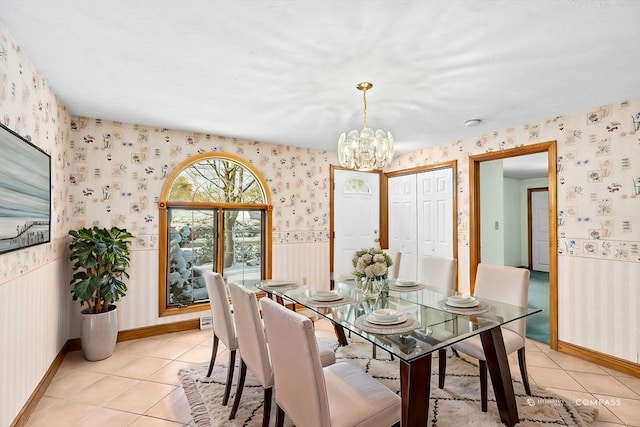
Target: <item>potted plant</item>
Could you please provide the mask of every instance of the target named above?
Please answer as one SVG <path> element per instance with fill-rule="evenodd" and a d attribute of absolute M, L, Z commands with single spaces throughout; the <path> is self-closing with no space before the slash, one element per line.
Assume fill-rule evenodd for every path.
<path fill-rule="evenodd" d="M 109 228 L 91 227 L 68 231 L 71 238 L 69 259 L 73 264 L 74 273 L 70 282 L 73 301 L 80 300 L 81 306 L 88 305 L 82 312 L 81 345 L 86 360 L 100 360 L 110 357 L 115 349 L 118 334 L 116 302 L 122 297 L 126 295 L 127 287 L 122 279 L 129 277 L 127 270 L 130 263 L 130 239 L 134 236 L 126 230 L 115 227 Z"/>

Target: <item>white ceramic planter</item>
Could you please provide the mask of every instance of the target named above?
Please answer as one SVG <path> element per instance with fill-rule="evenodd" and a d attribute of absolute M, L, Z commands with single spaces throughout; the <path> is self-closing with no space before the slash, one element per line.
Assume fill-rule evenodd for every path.
<path fill-rule="evenodd" d="M 111 305 L 112 309 L 105 313 L 94 314 L 82 313 L 81 346 L 85 358 L 90 361 L 96 361 L 105 359 L 111 356 L 115 349 L 118 331 L 117 314 L 117 306 Z"/>

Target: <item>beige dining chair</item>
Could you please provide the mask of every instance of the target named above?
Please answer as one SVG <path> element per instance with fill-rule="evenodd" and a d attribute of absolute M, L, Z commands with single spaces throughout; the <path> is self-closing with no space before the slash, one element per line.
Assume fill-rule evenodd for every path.
<path fill-rule="evenodd" d="M 240 353 L 240 370 L 233 405 L 229 416 L 230 420 L 234 419 L 240 402 L 245 381 L 247 368 L 252 372 L 264 389 L 263 427 L 268 427 L 270 418 L 273 384 L 273 376 L 270 358 L 257 300 L 255 293 L 242 286 L 230 282 L 228 286 L 231 295 L 235 322 Z"/>
<path fill-rule="evenodd" d="M 348 362 L 339 362 L 322 368 L 312 325 L 309 319 L 270 300 L 265 299 L 262 304 L 263 317 L 273 365 L 276 412 L 276 427 L 283 427 L 285 413 L 297 427 L 391 426 L 400 422 L 401 416 L 401 399 L 396 394 L 355 365 Z"/>
<path fill-rule="evenodd" d="M 529 279 L 530 273 L 528 269 L 507 266 L 493 265 L 480 263 L 477 269 L 474 296 L 527 308 Z M 527 395 L 531 395 L 526 366 L 525 351 L 526 317 L 502 326 L 503 339 L 507 354 L 518 351 L 518 361 L 523 384 Z M 479 371 L 481 387 L 481 403 L 483 412 L 487 412 L 487 363 L 479 335 L 476 335 L 452 345 L 453 349 L 479 360 Z M 439 388 L 443 388 L 446 371 L 446 356 L 439 364 Z"/>
<path fill-rule="evenodd" d="M 457 262 L 455 259 L 437 256 L 426 255 L 422 257 L 418 277 L 418 282 L 430 286 L 436 287 L 448 292 L 455 290 L 455 283 Z"/>
<path fill-rule="evenodd" d="M 208 370 L 207 377 L 210 377 L 215 363 L 219 342 L 221 340 L 230 352 L 228 366 L 228 371 L 222 405 L 226 405 L 228 401 L 234 373 L 236 352 L 238 348 L 238 342 L 227 291 L 223 278 L 219 273 L 211 271 L 205 271 L 204 275 L 207 292 L 210 301 L 213 327 L 213 344 L 212 353 Z"/>
<path fill-rule="evenodd" d="M 426 255 L 421 258 L 418 274 L 418 282 L 430 286 L 438 288 L 447 293 L 455 291 L 455 281 L 457 269 L 457 263 L 456 259 L 430 255 Z M 445 364 L 443 368 L 446 368 L 447 349 L 440 349 L 438 353 L 439 360 L 439 364 Z M 443 381 L 444 377 L 438 381 Z"/>
<path fill-rule="evenodd" d="M 252 372 L 264 389 L 263 427 L 269 426 L 273 385 L 273 375 L 268 343 L 265 335 L 263 323 L 261 317 L 259 304 L 256 294 L 246 287 L 231 282 L 228 284 L 233 306 L 233 311 L 240 354 L 240 371 L 233 404 L 229 419 L 234 419 L 242 396 L 246 375 L 247 368 Z M 335 363 L 335 354 L 333 350 L 318 343 L 322 367 Z"/>
<path fill-rule="evenodd" d="M 394 280 L 399 279 L 402 256 L 402 251 L 386 251 L 392 261 L 392 264 L 389 271 L 387 276 L 389 280 Z"/>

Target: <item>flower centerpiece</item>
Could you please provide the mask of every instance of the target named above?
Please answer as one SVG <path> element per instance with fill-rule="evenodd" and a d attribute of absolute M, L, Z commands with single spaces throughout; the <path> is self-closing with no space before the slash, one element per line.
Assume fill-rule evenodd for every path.
<path fill-rule="evenodd" d="M 373 248 L 357 250 L 352 259 L 352 264 L 354 268 L 353 274 L 355 278 L 356 288 L 359 294 L 365 296 L 376 296 L 387 287 L 388 268 L 393 264 L 390 256 L 380 249 Z"/>

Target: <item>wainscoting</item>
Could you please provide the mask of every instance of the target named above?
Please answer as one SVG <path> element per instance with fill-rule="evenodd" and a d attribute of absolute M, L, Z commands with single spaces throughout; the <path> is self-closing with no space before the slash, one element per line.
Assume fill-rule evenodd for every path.
<path fill-rule="evenodd" d="M 640 263 L 563 256 L 559 256 L 558 269 L 558 336 L 561 341 L 635 363 L 639 363 L 640 344 L 638 338 L 640 323 L 640 314 L 637 309 L 640 301 Z"/>
<path fill-rule="evenodd" d="M 329 242 L 315 242 L 313 243 L 273 244 L 272 271 L 272 278 L 278 280 L 295 280 L 306 284 L 315 289 L 329 289 L 330 279 L 329 264 Z"/>
<path fill-rule="evenodd" d="M 66 264 L 57 259 L 0 285 L 0 346 L 2 353 L 0 360 L 0 407 L 0 425 L 7 426 L 29 398 L 42 379 L 70 335 L 71 306 L 72 302 L 67 283 Z"/>

